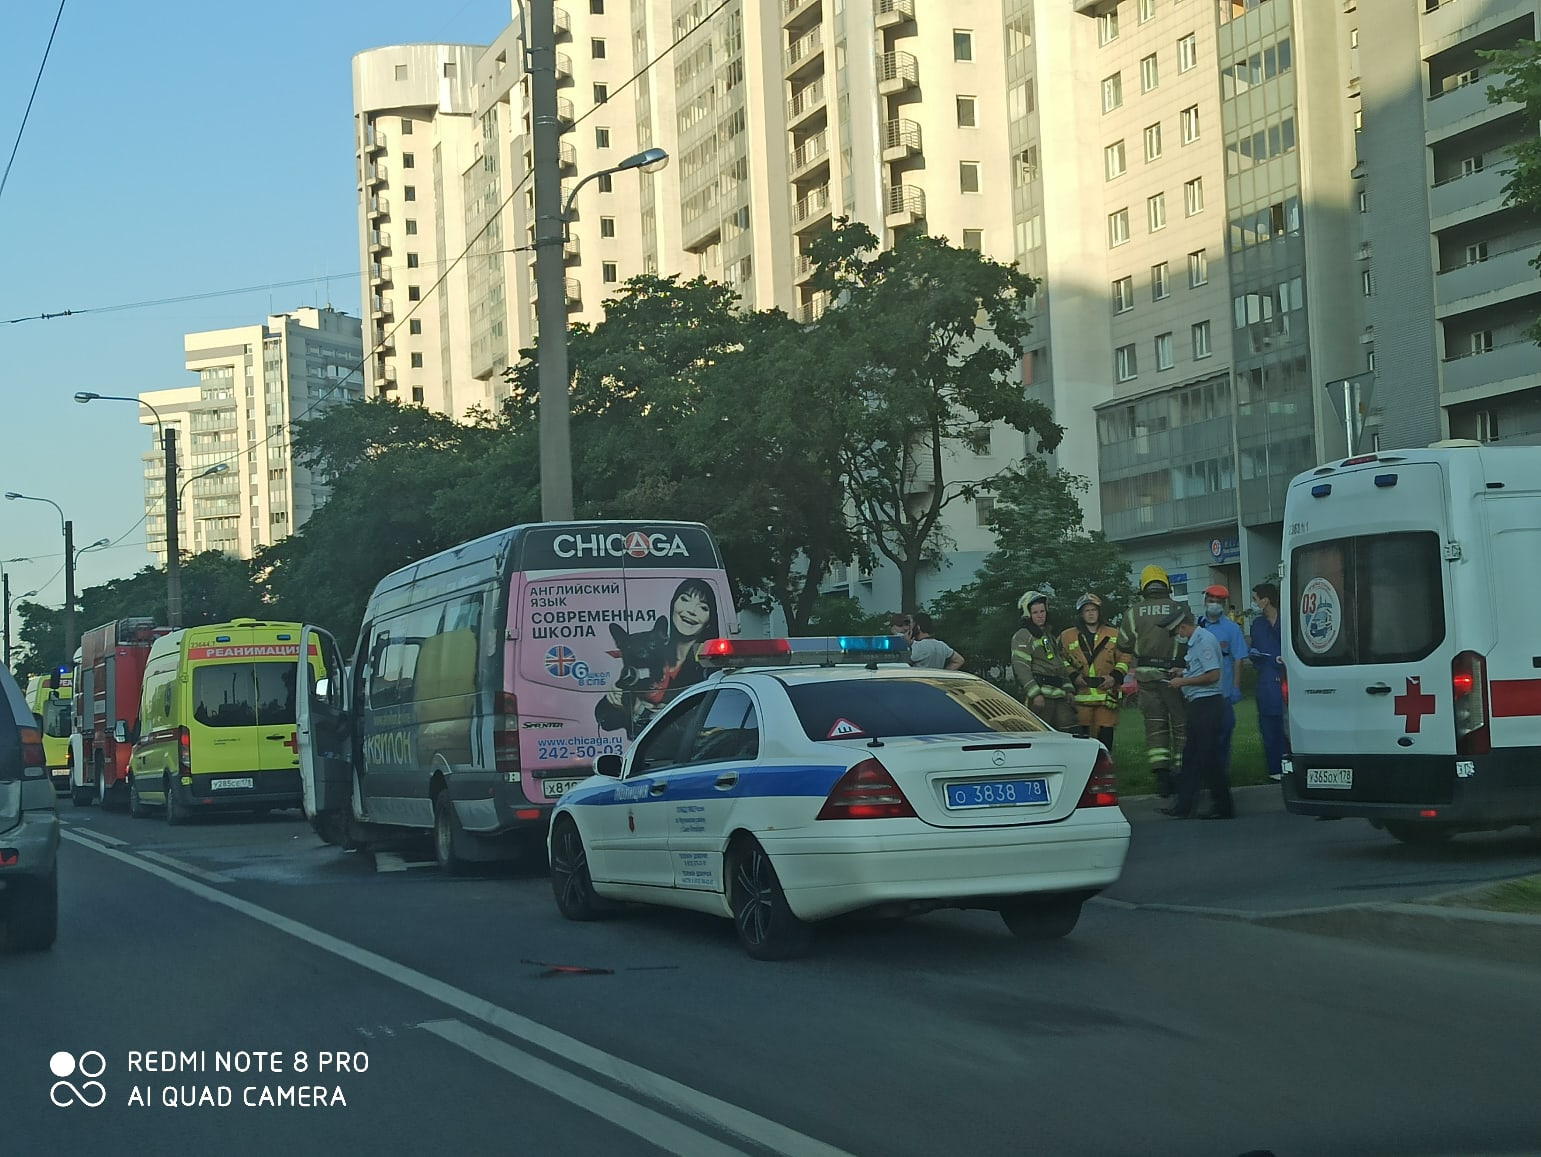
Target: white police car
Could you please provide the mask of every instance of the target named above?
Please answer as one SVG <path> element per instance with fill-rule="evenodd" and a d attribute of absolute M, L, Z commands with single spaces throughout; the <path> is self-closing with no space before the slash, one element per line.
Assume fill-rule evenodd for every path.
<path fill-rule="evenodd" d="M 807 950 L 814 921 L 863 910 L 905 913 L 948 907 L 997 909 L 1012 932 L 1024 938 L 1062 937 L 1074 928 L 1084 901 L 1119 878 L 1131 832 L 1117 804 L 1111 760 L 1098 742 L 1053 731 L 1012 698 L 977 676 L 902 665 L 904 640 L 881 636 L 832 640 L 711 640 L 702 647 L 702 662 L 721 670 L 680 695 L 648 725 L 626 755 L 600 757 L 595 775 L 567 793 L 553 812 L 549 847 L 555 902 L 569 920 L 592 920 L 616 899 L 675 906 L 731 917 L 745 950 L 760 960 L 790 957 Z"/>

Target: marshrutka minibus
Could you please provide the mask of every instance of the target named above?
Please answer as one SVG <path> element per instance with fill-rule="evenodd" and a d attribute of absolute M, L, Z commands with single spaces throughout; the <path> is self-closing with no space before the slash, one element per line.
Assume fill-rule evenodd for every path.
<path fill-rule="evenodd" d="M 307 624 L 301 654 L 320 653 L 320 678 L 300 663 L 297 723 L 305 810 L 315 831 L 329 842 L 351 848 L 412 830 L 431 832 L 437 860 L 450 871 L 478 861 L 511 857 L 542 846 L 551 808 L 566 790 L 590 775 L 597 756 L 620 753 L 675 692 L 705 677 L 695 655 L 702 641 L 738 631 L 734 604 L 717 545 L 704 525 L 682 522 L 602 521 L 528 524 L 505 529 L 416 562 L 381 579 L 368 602 L 350 662 L 329 632 Z"/>

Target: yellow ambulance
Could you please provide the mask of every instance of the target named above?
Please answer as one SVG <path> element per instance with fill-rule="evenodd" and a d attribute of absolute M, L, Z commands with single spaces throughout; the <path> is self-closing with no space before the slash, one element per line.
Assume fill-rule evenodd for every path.
<path fill-rule="evenodd" d="M 62 793 L 69 791 L 69 751 L 73 705 L 73 677 L 69 669 L 63 668 L 48 675 L 32 676 L 27 686 L 27 701 L 35 716 L 40 717 L 46 763 L 56 790 Z"/>
<path fill-rule="evenodd" d="M 302 804 L 295 722 L 295 686 L 302 626 L 298 623 L 258 621 L 249 618 L 176 630 L 154 641 L 146 664 L 136 742 L 130 759 L 129 796 L 131 815 L 144 818 L 153 806 L 163 807 L 169 824 L 181 824 L 199 813 L 246 809 L 262 814 L 276 808 L 298 808 Z"/>

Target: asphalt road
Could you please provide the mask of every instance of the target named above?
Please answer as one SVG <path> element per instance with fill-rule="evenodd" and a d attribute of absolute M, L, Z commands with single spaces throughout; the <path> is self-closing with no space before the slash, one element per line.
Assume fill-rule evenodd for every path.
<path fill-rule="evenodd" d="M 1467 1154 L 1541 1151 L 1541 1108 L 1533 1089 L 1541 994 L 1533 970 L 1403 951 L 1208 918 L 1196 912 L 1277 911 L 1424 894 L 1536 870 L 1541 846 L 1531 837 L 1482 837 L 1432 851 L 1405 848 L 1360 823 L 1316 823 L 1282 814 L 1271 791 L 1241 794 L 1242 820 L 1183 824 L 1153 815 L 1154 801 L 1130 801 L 1136 841 L 1125 878 L 1064 943 L 1024 947 L 989 913 L 943 913 L 904 922 L 851 922 L 827 929 L 810 960 L 759 965 L 743 956 L 726 921 L 639 908 L 590 926 L 562 921 L 538 870 L 513 868 L 459 880 L 418 865 L 415 848 L 374 856 L 323 848 L 293 815 L 178 827 L 67 807 L 60 944 L 46 956 L 0 956 L 0 1035 L 11 1070 L 0 1106 L 0 1144 L 12 1152 L 313 1153 L 728 1154 L 1244 1154 Z M 105 1103 L 92 1109 L 55 1084 L 51 1056 L 100 1052 Z M 282 1053 L 283 1073 L 214 1071 L 220 1054 Z M 173 1072 L 129 1072 L 131 1056 L 169 1050 L 205 1065 Z M 320 1086 L 330 1107 L 244 1105 L 298 1086 Z M 229 1089 L 230 1106 L 167 1107 L 174 1101 Z M 315 1073 L 322 1052 L 349 1054 L 355 1072 Z M 547 975 L 551 964 L 605 970 Z"/>

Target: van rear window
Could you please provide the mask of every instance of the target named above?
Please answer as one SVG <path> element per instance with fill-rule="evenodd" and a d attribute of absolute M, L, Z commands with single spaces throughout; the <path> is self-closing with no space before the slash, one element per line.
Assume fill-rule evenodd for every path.
<path fill-rule="evenodd" d="M 1297 548 L 1290 559 L 1290 625 L 1294 654 L 1310 667 L 1414 662 L 1429 656 L 1444 640 L 1446 633 L 1440 540 L 1432 530 L 1340 538 Z"/>
<path fill-rule="evenodd" d="M 880 738 L 989 731 L 1003 732 L 1040 731 L 1048 729 L 1020 703 L 983 680 L 930 679 L 918 676 L 905 679 L 850 679 L 787 684 L 787 694 L 809 739 Z"/>
<path fill-rule="evenodd" d="M 238 663 L 202 664 L 195 666 L 193 679 L 194 719 L 209 727 L 231 727 L 295 723 L 295 699 L 294 690 L 296 666 L 293 662 L 263 662 L 254 664 Z"/>

